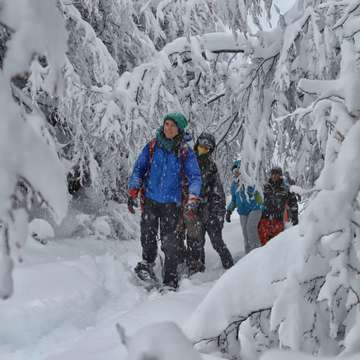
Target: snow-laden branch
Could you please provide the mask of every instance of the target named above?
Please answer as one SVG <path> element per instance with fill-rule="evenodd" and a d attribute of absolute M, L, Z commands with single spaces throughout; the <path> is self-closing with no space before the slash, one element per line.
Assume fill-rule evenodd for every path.
<path fill-rule="evenodd" d="M 232 33 L 222 33 L 218 32 L 216 33 L 210 33 L 199 36 L 193 36 L 189 38 L 185 37 L 181 37 L 176 39 L 172 42 L 167 44 L 161 51 L 165 53 L 169 56 L 173 54 L 182 53 L 191 49 L 190 45 L 193 40 L 199 43 L 202 49 L 216 54 L 221 53 L 233 53 L 246 52 L 249 48 L 249 41 L 239 34 L 235 37 Z"/>
<path fill-rule="evenodd" d="M 357 65 L 357 56 L 350 42 L 344 41 L 342 44 L 342 58 L 341 71 L 339 79 L 333 80 L 314 80 L 304 79 L 300 80 L 298 87 L 301 91 L 318 96 L 323 99 L 333 96 L 343 98 L 349 113 L 360 115 L 360 72 Z"/>

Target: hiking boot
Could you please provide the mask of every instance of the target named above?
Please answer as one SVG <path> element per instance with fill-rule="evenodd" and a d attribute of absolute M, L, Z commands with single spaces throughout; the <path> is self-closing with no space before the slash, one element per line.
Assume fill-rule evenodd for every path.
<path fill-rule="evenodd" d="M 223 267 L 223 268 L 227 270 L 227 269 L 231 268 L 234 264 L 234 262 L 232 256 L 230 252 L 226 247 L 221 253 L 219 253 Z"/>
<path fill-rule="evenodd" d="M 226 270 L 230 269 L 234 264 L 233 260 L 232 259 L 231 257 L 231 261 L 229 258 L 228 260 L 223 262 L 223 268 Z"/>
<path fill-rule="evenodd" d="M 205 265 L 200 261 L 194 261 L 190 263 L 189 268 L 189 276 L 193 275 L 199 272 L 204 272 L 205 270 Z"/>
<path fill-rule="evenodd" d="M 134 269 L 134 270 L 136 274 L 140 279 L 144 281 L 151 280 L 156 280 L 156 277 L 154 271 L 154 263 L 150 263 L 144 260 L 139 262 L 138 263 Z"/>
<path fill-rule="evenodd" d="M 161 292 L 176 291 L 178 287 L 178 283 L 174 281 L 169 281 L 166 283 L 164 283 L 161 289 Z"/>
<path fill-rule="evenodd" d="M 187 265 L 186 261 L 183 262 L 178 264 L 177 269 L 178 276 L 181 277 L 185 275 L 186 276 L 188 275 L 189 271 L 188 265 Z"/>

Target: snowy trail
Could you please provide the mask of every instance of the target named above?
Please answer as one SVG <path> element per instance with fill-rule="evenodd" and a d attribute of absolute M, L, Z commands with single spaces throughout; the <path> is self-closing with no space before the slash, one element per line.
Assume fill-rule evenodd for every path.
<path fill-rule="evenodd" d="M 219 258 L 207 240 L 206 249 L 206 272 L 181 281 L 179 292 L 162 295 L 156 292 L 149 293 L 132 283 L 130 270 L 138 260 L 140 252 L 139 241 L 100 241 L 92 238 L 82 239 L 73 239 L 52 241 L 45 246 L 33 241 L 28 241 L 24 256 L 24 263 L 17 266 L 15 273 L 16 292 L 11 299 L 1 304 L 0 311 L 0 358 L 6 360 L 63 360 L 82 359 L 93 360 L 98 359 L 117 360 L 126 358 L 125 348 L 121 345 L 115 329 L 115 323 L 119 322 L 130 335 L 142 327 L 153 322 L 170 320 L 182 325 L 208 292 L 213 284 L 223 272 Z M 224 239 L 237 260 L 242 254 L 241 228 L 236 215 L 231 224 L 226 224 L 224 230 Z M 209 355 L 204 359 L 212 359 Z"/>

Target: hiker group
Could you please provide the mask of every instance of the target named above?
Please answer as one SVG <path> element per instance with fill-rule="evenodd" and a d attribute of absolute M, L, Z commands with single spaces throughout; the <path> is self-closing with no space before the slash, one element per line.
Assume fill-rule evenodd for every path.
<path fill-rule="evenodd" d="M 236 160 L 232 166 L 233 180 L 231 186 L 231 200 L 227 208 L 225 193 L 216 164 L 212 157 L 216 144 L 214 136 L 208 133 L 202 133 L 196 141 L 193 150 L 188 144 L 185 130 L 188 124 L 187 120 L 183 114 L 176 112 L 167 114 L 154 139 L 146 144 L 136 161 L 128 183 L 128 210 L 134 214 L 140 197 L 141 208 L 141 233 L 142 259 L 135 267 L 135 272 L 141 280 L 155 279 L 154 267 L 158 249 L 157 239 L 159 230 L 162 250 L 165 258 L 163 266 L 163 286 L 175 290 L 178 286 L 178 264 L 186 264 L 189 275 L 205 271 L 205 236 L 207 232 L 213 247 L 219 255 L 223 268 L 228 270 L 235 262 L 222 237 L 224 221 L 230 222 L 232 213 L 236 208 L 240 218 L 246 253 L 257 247 L 265 244 L 284 229 L 285 215 L 295 226 L 298 221 L 298 208 L 296 195 L 289 190 L 289 186 L 284 182 L 281 168 L 272 168 L 269 182 L 264 185 L 263 198 L 255 186 L 244 179 L 240 160 Z"/>

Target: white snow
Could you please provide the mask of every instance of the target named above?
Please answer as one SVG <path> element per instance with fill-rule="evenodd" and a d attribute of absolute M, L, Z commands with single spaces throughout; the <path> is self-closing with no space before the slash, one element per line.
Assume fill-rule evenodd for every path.
<path fill-rule="evenodd" d="M 232 268 L 224 274 L 221 280 L 217 282 L 186 324 L 185 331 L 188 336 L 195 341 L 206 339 L 218 336 L 232 321 L 242 317 L 247 317 L 250 313 L 259 309 L 271 308 L 275 299 L 282 290 L 288 269 L 297 268 L 303 240 L 298 233 L 298 227 L 292 227 L 272 240 L 265 246 L 254 250 L 241 260 Z M 311 262 L 317 263 L 317 271 L 321 274 L 321 259 L 314 258 L 309 260 L 308 270 L 302 273 L 303 281 L 313 276 Z M 324 263 L 323 273 L 325 273 L 327 268 Z M 261 289 L 261 296 L 259 296 L 259 289 Z"/>
<path fill-rule="evenodd" d="M 106 234 L 91 237 L 66 239 L 50 238 L 45 246 L 32 239 L 27 240 L 22 253 L 22 262 L 16 265 L 14 272 L 14 295 L 0 305 L 0 360 L 35 360 L 126 359 L 128 354 L 115 329 L 116 322 L 124 327 L 130 339 L 145 326 L 151 326 L 155 323 L 172 321 L 172 325 L 158 325 L 173 328 L 175 335 L 168 334 L 170 347 L 172 336 L 182 336 L 178 326 L 182 327 L 192 312 L 197 307 L 214 283 L 223 272 L 219 257 L 207 242 L 206 272 L 181 281 L 180 288 L 176 293 L 169 293 L 162 295 L 155 291 L 149 294 L 136 284 L 132 271 L 141 254 L 139 240 L 105 240 Z M 242 253 L 241 227 L 237 216 L 232 223 L 226 226 L 225 239 L 237 259 Z M 102 230 L 103 220 L 100 216 L 97 228 Z M 204 359 L 217 359 L 210 355 L 203 355 Z M 43 229 L 44 222 L 36 228 Z M 191 347 L 184 345 L 190 352 Z"/>
<path fill-rule="evenodd" d="M 205 273 L 182 279 L 179 291 L 161 294 L 156 291 L 148 293 L 136 283 L 131 270 L 139 259 L 141 248 L 138 240 L 109 240 L 106 234 L 83 238 L 51 238 L 45 246 L 34 240 L 27 240 L 22 256 L 22 263 L 17 265 L 14 271 L 15 292 L 13 296 L 1 304 L 0 313 L 0 327 L 0 358 L 6 360 L 76 360 L 116 359 L 141 360 L 140 354 L 144 351 L 158 360 L 177 359 L 178 354 L 186 354 L 186 359 L 198 359 L 200 355 L 190 344 L 197 340 L 218 335 L 233 317 L 236 308 L 239 316 L 246 315 L 254 309 L 269 307 L 277 296 L 283 291 L 290 300 L 296 288 L 287 281 L 283 281 L 286 269 L 296 265 L 302 239 L 298 234 L 298 227 L 292 227 L 262 248 L 256 249 L 243 258 L 241 229 L 238 216 L 233 214 L 231 223 L 225 226 L 224 237 L 236 259 L 241 258 L 233 268 L 224 273 L 218 256 L 207 240 L 206 253 L 207 269 Z M 115 327 L 117 323 L 124 327 L 127 337 L 127 345 L 122 344 Z M 289 301 L 273 305 L 272 320 L 275 327 L 278 322 L 276 308 L 287 306 Z M 220 354 L 201 354 L 203 359 L 219 359 Z M 312 276 L 311 259 L 308 272 L 303 273 L 302 281 Z M 289 333 L 289 341 L 296 341 L 296 334 Z M 299 313 L 296 321 L 307 321 Z M 257 296 L 256 289 L 261 289 L 262 296 Z M 99 225 L 105 220 L 99 217 Z M 246 341 L 242 333 L 242 345 Z M 267 360 L 273 359 L 270 354 Z"/>
<path fill-rule="evenodd" d="M 42 219 L 33 219 L 29 224 L 29 235 L 38 239 L 45 239 L 54 237 L 55 233 L 53 228 L 46 220 Z"/>
<path fill-rule="evenodd" d="M 179 327 L 174 322 L 162 322 L 147 326 L 138 331 L 130 340 L 128 346 L 128 360 L 142 360 L 145 358 L 161 360 L 165 360 L 169 359 L 176 360 L 181 360 L 185 359 L 190 360 L 201 360 L 201 356 L 194 348 L 191 342 L 186 337 Z"/>
<path fill-rule="evenodd" d="M 333 360 L 337 359 L 350 360 L 358 360 L 359 356 L 358 354 L 352 355 L 354 356 L 342 357 L 314 357 L 310 355 L 301 353 L 292 353 L 288 351 L 286 351 L 272 350 L 262 356 L 260 360 Z"/>

